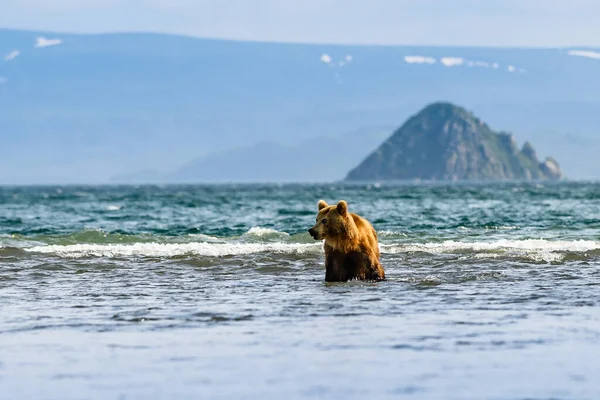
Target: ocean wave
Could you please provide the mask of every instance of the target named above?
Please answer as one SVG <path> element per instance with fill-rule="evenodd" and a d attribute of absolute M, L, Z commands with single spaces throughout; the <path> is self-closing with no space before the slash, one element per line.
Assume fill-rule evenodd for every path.
<path fill-rule="evenodd" d="M 72 258 L 89 257 L 126 257 L 130 256 L 153 257 L 160 257 L 195 256 L 216 257 L 255 254 L 268 252 L 272 253 L 295 254 L 316 254 L 323 250 L 320 243 L 312 244 L 290 243 L 204 243 L 146 243 L 124 244 L 82 244 L 37 246 L 25 249 L 28 252 L 37 253 L 52 254 L 62 257 Z"/>
<path fill-rule="evenodd" d="M 268 236 L 289 237 L 289 234 L 285 232 L 281 232 L 274 229 L 269 228 L 265 228 L 258 226 L 256 226 L 251 228 L 243 235 L 246 236 L 263 237 Z"/>
<path fill-rule="evenodd" d="M 238 238 L 221 239 L 197 235 L 189 235 L 186 240 L 165 242 L 153 241 L 146 241 L 119 243 L 51 243 L 47 244 L 29 243 L 23 250 L 32 253 L 52 254 L 61 257 L 161 257 L 194 256 L 213 257 L 247 255 L 261 253 L 292 254 L 307 254 L 317 255 L 323 253 L 322 242 L 306 241 L 304 236 L 299 237 L 264 228 L 256 228 L 251 235 L 252 229 L 245 234 L 250 236 L 256 235 L 263 240 L 265 235 L 279 235 L 280 241 L 249 241 Z M 579 240 L 569 241 L 561 240 L 530 239 L 516 240 L 502 239 L 488 242 L 472 242 L 448 240 L 441 242 L 411 243 L 380 243 L 380 251 L 382 255 L 408 254 L 422 253 L 434 255 L 453 254 L 463 258 L 488 259 L 504 258 L 529 260 L 539 262 L 560 262 L 568 255 L 589 257 L 587 253 L 600 251 L 600 242 L 588 240 Z M 10 243 L 1 243 L 0 246 L 7 244 L 12 247 Z"/>
<path fill-rule="evenodd" d="M 386 238 L 403 237 L 409 237 L 406 233 L 398 231 L 388 230 L 381 230 L 377 232 L 378 237 Z"/>
<path fill-rule="evenodd" d="M 306 243 L 309 237 L 308 233 L 297 234 L 293 235 L 273 229 L 255 226 L 240 235 L 226 236 L 214 236 L 201 233 L 190 233 L 182 235 L 170 235 L 151 233 L 143 233 L 133 234 L 125 232 L 107 232 L 100 229 L 87 229 L 70 233 L 50 234 L 43 234 L 31 236 L 18 235 L 0 235 L 0 245 L 22 248 L 47 245 L 106 244 L 128 244 L 147 243 L 170 244 L 190 244 L 206 242 L 211 243 L 226 243 L 231 242 L 254 243 L 278 242 L 295 243 Z"/>
<path fill-rule="evenodd" d="M 214 236 L 204 234 L 196 233 L 190 233 L 185 236 L 179 237 L 174 237 L 170 239 L 175 243 L 206 242 L 213 243 L 223 243 L 225 239 Z"/>
<path fill-rule="evenodd" d="M 20 248 L 36 246 L 43 245 L 44 242 L 30 238 L 24 238 L 17 235 L 0 235 L 0 248 Z"/>
<path fill-rule="evenodd" d="M 541 239 L 514 240 L 502 239 L 491 242 L 476 242 L 446 241 L 438 243 L 431 243 L 398 245 L 390 244 L 381 246 L 381 252 L 385 254 L 422 252 L 432 254 L 440 254 L 473 253 L 475 258 L 498 258 L 502 256 L 511 256 L 524 257 L 533 261 L 544 262 L 561 262 L 568 253 L 582 253 L 600 250 L 600 242 L 586 240 L 564 241 L 556 241 Z"/>
<path fill-rule="evenodd" d="M 409 244 L 401 247 L 403 251 L 408 251 L 443 252 L 459 250 L 483 251 L 506 250 L 536 250 L 559 251 L 574 251 L 578 252 L 596 250 L 600 249 L 600 242 L 586 240 L 564 241 L 555 241 L 543 239 L 534 239 L 516 240 L 502 239 L 492 242 L 464 242 L 451 240 L 437 243 Z M 383 245 L 393 249 L 395 245 Z"/>
<path fill-rule="evenodd" d="M 0 245 L 0 256 L 4 257 L 7 256 L 17 256 L 22 254 L 24 250 L 21 248 L 4 245 Z"/>

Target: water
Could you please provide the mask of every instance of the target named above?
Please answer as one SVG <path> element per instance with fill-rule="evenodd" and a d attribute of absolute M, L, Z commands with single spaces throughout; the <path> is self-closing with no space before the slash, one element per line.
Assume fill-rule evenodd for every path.
<path fill-rule="evenodd" d="M 318 399 L 600 399 L 600 184 L 569 183 L 551 184 L 517 184 L 474 185 L 299 185 L 88 187 L 0 187 L 0 399 L 262 399 L 267 398 Z M 322 198 L 331 203 L 344 198 L 351 209 L 369 219 L 378 231 L 387 281 L 325 284 L 322 247 L 305 232 L 314 222 L 317 201 Z"/>

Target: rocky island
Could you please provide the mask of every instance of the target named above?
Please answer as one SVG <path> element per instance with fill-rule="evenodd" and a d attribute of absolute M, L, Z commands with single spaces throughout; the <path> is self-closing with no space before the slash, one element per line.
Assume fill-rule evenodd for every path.
<path fill-rule="evenodd" d="M 520 150 L 513 135 L 505 132 L 495 132 L 485 123 L 465 109 L 449 103 L 433 103 L 412 117 L 362 162 L 347 174 L 346 180 L 353 181 L 394 180 L 502 180 L 559 180 L 562 176 L 558 162 L 550 157 L 540 162 L 532 145 L 527 141 Z"/>

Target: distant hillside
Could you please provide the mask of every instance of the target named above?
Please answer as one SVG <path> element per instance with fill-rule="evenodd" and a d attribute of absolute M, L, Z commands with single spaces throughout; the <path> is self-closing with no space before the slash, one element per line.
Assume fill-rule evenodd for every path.
<path fill-rule="evenodd" d="M 527 141 L 520 150 L 512 134 L 492 131 L 488 125 L 463 108 L 447 103 L 435 103 L 426 107 L 416 115 L 412 117 L 377 149 L 347 175 L 347 180 L 405 180 L 409 179 L 438 180 L 557 180 L 562 176 L 558 163 L 551 157 L 540 163 L 531 144 Z"/>
<path fill-rule="evenodd" d="M 351 133 L 362 128 L 366 133 L 382 126 L 396 126 L 422 105 L 442 99 L 467 106 L 495 127 L 515 129 L 521 139 L 535 143 L 539 152 L 556 156 L 569 178 L 600 178 L 600 139 L 597 131 L 600 124 L 600 50 L 594 49 L 528 49 L 404 46 L 355 46 L 266 43 L 202 39 L 160 34 L 125 34 L 81 35 L 0 29 L 0 183 L 102 183 L 119 174 L 148 179 L 155 173 L 135 174 L 139 171 L 154 171 L 165 179 L 220 180 L 252 179 L 251 167 L 241 161 L 264 156 L 262 143 L 270 143 L 302 160 L 304 168 L 292 173 L 301 180 L 311 180 L 315 173 L 306 166 L 321 162 L 304 144 L 316 137 L 338 143 L 341 137 L 357 142 L 365 156 L 380 144 L 381 137 L 366 136 L 359 141 Z M 173 175 L 169 172 L 216 157 L 232 163 L 227 171 L 192 173 L 192 168 Z M 329 157 L 334 168 L 323 171 L 323 179 L 342 179 L 352 164 L 336 163 L 334 157 L 359 157 L 358 151 Z M 260 173 L 263 180 L 280 180 L 283 169 L 275 166 Z M 243 150 L 243 158 L 233 154 Z"/>
<path fill-rule="evenodd" d="M 234 148 L 226 151 L 216 152 L 191 160 L 173 171 L 161 174 L 155 171 L 143 171 L 133 174 L 114 176 L 113 181 L 122 183 L 163 182 L 191 183 L 196 182 L 329 182 L 338 180 L 360 159 L 365 158 L 375 143 L 380 142 L 388 136 L 391 127 L 374 127 L 366 129 L 361 129 L 342 135 L 327 137 L 318 137 L 306 139 L 297 144 L 287 145 L 265 142 L 251 146 Z"/>

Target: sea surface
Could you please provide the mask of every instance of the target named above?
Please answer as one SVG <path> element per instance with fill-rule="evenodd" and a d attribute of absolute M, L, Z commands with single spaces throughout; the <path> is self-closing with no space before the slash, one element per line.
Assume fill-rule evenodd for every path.
<path fill-rule="evenodd" d="M 0 399 L 457 399 L 600 399 L 600 183 L 407 184 L 334 184 L 308 185 L 112 186 L 0 187 Z M 318 199 L 348 201 L 349 208 L 370 220 L 378 232 L 387 281 L 325 284 L 322 244 L 311 239 L 306 230 L 314 223 Z"/>

